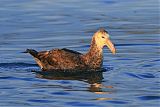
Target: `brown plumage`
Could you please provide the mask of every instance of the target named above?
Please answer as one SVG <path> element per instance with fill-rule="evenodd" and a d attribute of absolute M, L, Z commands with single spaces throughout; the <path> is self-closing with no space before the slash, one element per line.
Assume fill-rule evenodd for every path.
<path fill-rule="evenodd" d="M 88 52 L 85 54 L 84 54 L 71 50 L 65 48 L 61 49 L 55 49 L 48 51 L 44 51 L 38 52 L 32 49 L 27 49 L 26 52 L 31 54 L 34 58 L 37 63 L 43 71 L 47 71 L 62 70 L 68 70 L 73 71 L 82 70 L 80 71 L 87 70 L 95 70 L 100 69 L 102 68 L 103 58 L 103 48 L 106 44 L 110 50 L 111 50 L 114 55 L 116 51 L 114 47 L 114 46 L 111 41 L 110 41 L 108 32 L 101 28 L 100 30 L 99 30 L 93 35 L 90 48 Z"/>

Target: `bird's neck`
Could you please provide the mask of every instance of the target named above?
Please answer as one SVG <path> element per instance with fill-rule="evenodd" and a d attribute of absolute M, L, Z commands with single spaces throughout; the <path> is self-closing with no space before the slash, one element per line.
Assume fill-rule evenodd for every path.
<path fill-rule="evenodd" d="M 101 68 L 101 67 L 103 63 L 103 49 L 98 47 L 94 39 L 92 39 L 91 45 L 89 51 L 87 52 L 85 56 L 87 58 L 85 58 L 88 65 L 90 65 L 91 68 Z"/>

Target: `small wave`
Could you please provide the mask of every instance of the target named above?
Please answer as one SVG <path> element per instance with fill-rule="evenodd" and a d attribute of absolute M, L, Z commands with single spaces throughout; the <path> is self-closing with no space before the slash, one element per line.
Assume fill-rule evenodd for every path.
<path fill-rule="evenodd" d="M 66 104 L 70 106 L 81 106 L 85 107 L 83 106 L 87 107 L 90 106 L 88 107 L 93 107 L 97 106 L 97 105 L 87 102 L 83 103 L 85 102 L 81 103 L 83 102 L 72 101 L 74 102 L 67 102 Z"/>
<path fill-rule="evenodd" d="M 28 102 L 32 102 L 41 103 L 50 103 L 55 101 L 53 101 L 41 99 L 29 99 Z"/>
<path fill-rule="evenodd" d="M 142 73 L 144 74 L 140 74 L 138 75 L 144 78 L 156 78 L 153 74 L 149 73 Z"/>
<path fill-rule="evenodd" d="M 115 44 L 115 46 L 160 46 L 160 44 Z"/>
<path fill-rule="evenodd" d="M 129 102 L 121 101 L 108 101 L 108 102 L 116 104 L 127 104 Z"/>
<path fill-rule="evenodd" d="M 35 64 L 25 63 L 17 62 L 19 63 L 16 62 L 14 63 L 0 63 L 0 67 L 3 68 L 11 68 L 24 67 L 37 67 L 39 65 Z"/>
<path fill-rule="evenodd" d="M 140 98 L 138 99 L 145 100 L 159 100 L 160 98 L 160 96 L 142 96 L 137 98 Z"/>
<path fill-rule="evenodd" d="M 41 82 L 47 82 L 47 81 L 35 78 L 27 78 L 21 77 L 7 76 L 3 76 L 5 77 L 0 77 L 0 80 L 20 80 L 27 81 L 31 81 L 34 82 L 32 81 Z"/>
<path fill-rule="evenodd" d="M 126 75 L 139 79 L 143 79 L 156 78 L 156 76 L 152 75 L 154 74 L 148 73 L 137 74 L 129 73 L 125 73 Z"/>
<path fill-rule="evenodd" d="M 57 95 L 69 95 L 69 93 L 67 92 L 53 92 L 50 94 Z"/>
<path fill-rule="evenodd" d="M 126 75 L 139 79 L 143 79 L 141 77 L 135 74 L 131 73 L 125 73 Z"/>

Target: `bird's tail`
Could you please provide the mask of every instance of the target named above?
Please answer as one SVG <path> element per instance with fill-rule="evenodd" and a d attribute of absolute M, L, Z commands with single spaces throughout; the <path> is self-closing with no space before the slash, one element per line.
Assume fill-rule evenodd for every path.
<path fill-rule="evenodd" d="M 22 53 L 30 53 L 33 57 L 37 57 L 38 56 L 38 52 L 36 50 L 32 49 L 26 49 L 26 51 Z"/>

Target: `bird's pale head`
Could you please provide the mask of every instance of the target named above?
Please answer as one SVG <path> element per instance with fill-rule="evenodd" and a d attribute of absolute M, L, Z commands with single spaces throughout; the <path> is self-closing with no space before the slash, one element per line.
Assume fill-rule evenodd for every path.
<path fill-rule="evenodd" d="M 116 53 L 116 49 L 113 43 L 111 42 L 110 37 L 108 33 L 105 29 L 101 28 L 94 34 L 93 38 L 95 42 L 99 49 L 100 47 L 101 49 L 105 46 L 107 46 L 114 55 Z"/>

